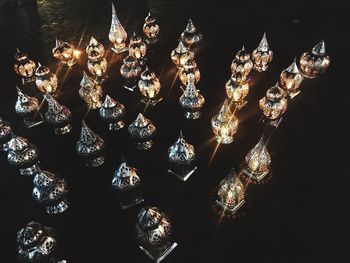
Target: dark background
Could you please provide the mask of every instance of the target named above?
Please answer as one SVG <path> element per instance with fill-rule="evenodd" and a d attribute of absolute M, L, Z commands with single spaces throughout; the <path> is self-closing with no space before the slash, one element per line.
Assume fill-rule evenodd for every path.
<path fill-rule="evenodd" d="M 129 35 L 134 30 L 141 34 L 144 19 L 149 9 L 157 19 L 161 28 L 159 44 L 148 52 L 149 65 L 160 77 L 164 101 L 155 107 L 147 109 L 145 115 L 154 122 L 159 131 L 153 148 L 144 152 L 134 149 L 126 129 L 111 134 L 96 112 L 90 111 L 86 123 L 106 140 L 107 148 L 105 164 L 98 168 L 85 168 L 75 152 L 75 143 L 80 133 L 80 123 L 86 112 L 86 108 L 78 93 L 82 70 L 86 70 L 85 48 L 92 34 L 107 47 L 111 8 L 108 1 L 92 0 L 41 0 L 36 4 L 29 4 L 14 8 L 7 7 L 0 10 L 0 116 L 12 123 L 16 134 L 26 137 L 40 148 L 42 168 L 52 171 L 65 178 L 70 186 L 71 207 L 62 215 L 50 216 L 31 199 L 32 177 L 21 177 L 16 170 L 8 166 L 4 153 L 0 156 L 1 262 L 16 262 L 16 233 L 24 224 L 34 219 L 57 229 L 59 241 L 69 262 L 151 262 L 137 247 L 134 232 L 137 213 L 141 205 L 122 212 L 111 188 L 112 175 L 123 154 L 132 166 L 137 167 L 142 180 L 145 204 L 157 206 L 168 214 L 173 222 L 175 239 L 180 244 L 164 261 L 171 262 L 320 262 L 350 262 L 350 233 L 349 126 L 347 104 L 349 47 L 346 28 L 349 9 L 340 1 L 229 1 L 121 0 L 116 3 L 117 12 Z M 272 138 L 269 148 L 272 158 L 272 173 L 262 184 L 249 184 L 246 195 L 246 203 L 234 217 L 221 216 L 213 201 L 218 184 L 233 166 L 239 167 L 248 151 L 255 145 L 262 133 L 262 128 L 258 121 L 261 115 L 257 102 L 278 79 L 280 72 L 305 51 L 309 50 L 324 37 L 326 46 L 332 64 L 325 74 L 313 80 L 306 79 L 301 86 L 302 94 L 291 101 L 283 122 Z M 71 108 L 74 118 L 74 130 L 67 136 L 56 136 L 46 124 L 27 130 L 14 112 L 16 97 L 15 86 L 19 81 L 13 70 L 13 56 L 16 47 L 28 52 L 33 59 L 47 65 L 58 74 L 62 96 L 59 101 Z M 231 145 L 221 145 L 213 158 L 215 146 L 209 120 L 218 110 L 225 96 L 224 84 L 230 78 L 230 64 L 235 53 L 244 45 L 251 52 L 258 44 L 265 30 L 275 57 L 266 73 L 253 72 L 248 104 L 238 115 L 240 122 L 237 137 Z M 177 39 L 190 16 L 205 37 L 196 58 L 202 77 L 197 86 L 206 98 L 202 119 L 192 121 L 186 120 L 178 103 L 181 92 L 178 79 L 173 86 L 175 68 L 170 59 L 170 52 L 177 46 Z M 165 172 L 167 148 L 176 140 L 180 129 L 196 149 L 199 169 L 187 182 L 181 182 Z M 126 121 L 127 125 L 144 109 L 138 91 L 132 93 L 122 88 L 122 79 L 119 72 L 120 58 L 108 52 L 109 80 L 103 87 L 105 92 L 123 103 L 127 109 Z M 73 43 L 85 52 L 64 81 L 66 67 L 59 70 L 50 53 L 56 36 Z M 30 94 L 38 94 L 34 86 L 23 90 Z"/>

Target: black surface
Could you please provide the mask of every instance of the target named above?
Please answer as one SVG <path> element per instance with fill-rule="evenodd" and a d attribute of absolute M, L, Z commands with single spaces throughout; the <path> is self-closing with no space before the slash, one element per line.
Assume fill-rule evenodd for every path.
<path fill-rule="evenodd" d="M 0 10 L 0 116 L 12 122 L 16 134 L 26 137 L 40 148 L 42 167 L 64 177 L 70 185 L 71 207 L 60 216 L 49 216 L 31 199 L 32 177 L 20 177 L 15 169 L 9 167 L 2 153 L 0 165 L 1 262 L 16 262 L 16 232 L 22 225 L 34 219 L 57 229 L 59 241 L 69 262 L 151 262 L 138 248 L 134 234 L 136 215 L 140 206 L 122 212 L 111 190 L 112 175 L 123 153 L 131 165 L 138 168 L 143 182 L 143 192 L 147 204 L 158 206 L 169 215 L 173 222 L 175 238 L 179 245 L 164 262 L 350 262 L 350 193 L 348 168 L 349 156 L 349 123 L 347 112 L 348 67 L 344 62 L 349 61 L 345 27 L 349 10 L 341 1 L 246 1 L 246 3 L 234 1 L 117 1 L 116 9 L 129 34 L 134 30 L 141 32 L 142 21 L 150 9 L 161 25 L 160 42 L 149 54 L 149 65 L 160 77 L 164 101 L 155 107 L 147 109 L 146 115 L 159 128 L 154 147 L 145 153 L 134 149 L 126 130 L 110 134 L 95 110 L 90 113 L 85 122 L 107 142 L 107 160 L 101 168 L 85 168 L 75 153 L 75 144 L 86 109 L 78 94 L 79 84 L 86 61 L 85 53 L 64 82 L 65 67 L 58 73 L 62 95 L 59 101 L 71 108 L 74 118 L 74 130 L 70 135 L 58 137 L 45 125 L 26 130 L 14 111 L 17 77 L 13 71 L 13 56 L 16 47 L 28 52 L 32 58 L 56 70 L 57 65 L 50 52 L 56 36 L 78 44 L 83 33 L 80 47 L 83 51 L 92 34 L 107 46 L 110 21 L 110 6 L 108 1 L 59 0 L 55 1 L 38 1 L 38 5 L 27 5 L 17 8 Z M 220 212 L 212 204 L 217 185 L 233 166 L 239 166 L 248 150 L 257 142 L 262 130 L 258 123 L 260 112 L 257 102 L 278 79 L 279 73 L 304 51 L 309 50 L 323 37 L 332 63 L 325 74 L 313 80 L 305 80 L 302 86 L 302 94 L 290 103 L 283 122 L 271 141 L 269 148 L 272 158 L 273 173 L 264 184 L 250 185 L 247 192 L 247 202 L 234 218 L 220 218 Z M 268 73 L 252 73 L 251 89 L 248 99 L 249 103 L 239 114 L 240 125 L 237 137 L 232 144 L 221 146 L 210 163 L 215 147 L 210 127 L 210 117 L 217 112 L 225 94 L 224 85 L 230 75 L 230 64 L 234 54 L 244 44 L 250 52 L 257 46 L 265 30 L 274 56 Z M 178 79 L 171 89 L 176 70 L 170 60 L 170 52 L 177 44 L 177 38 L 185 26 L 188 17 L 193 18 L 195 24 L 203 33 L 204 41 L 196 57 L 201 73 L 201 79 L 198 85 L 206 99 L 202 118 L 193 122 L 185 119 L 177 100 L 181 93 Z M 199 170 L 185 183 L 164 172 L 167 149 L 176 139 L 180 129 L 197 150 Z M 143 109 L 138 92 L 131 93 L 121 87 L 120 62 L 108 52 L 110 80 L 104 85 L 105 92 L 125 104 L 127 109 L 126 120 L 128 125 Z M 27 92 L 38 93 L 34 87 Z"/>

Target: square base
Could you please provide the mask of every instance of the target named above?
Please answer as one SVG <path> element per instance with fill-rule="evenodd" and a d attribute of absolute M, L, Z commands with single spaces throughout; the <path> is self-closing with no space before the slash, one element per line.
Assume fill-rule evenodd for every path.
<path fill-rule="evenodd" d="M 252 172 L 246 168 L 245 168 L 242 170 L 243 174 L 244 174 L 253 180 L 257 182 L 260 182 L 265 176 L 269 174 L 270 170 L 268 170 L 261 174 L 257 174 Z"/>
<path fill-rule="evenodd" d="M 294 98 L 301 93 L 300 89 L 299 91 L 289 93 L 289 96 L 292 100 Z"/>
<path fill-rule="evenodd" d="M 128 47 L 120 48 L 122 49 L 117 49 L 113 47 L 113 48 L 110 49 L 117 54 L 120 54 L 124 52 L 128 51 Z"/>
<path fill-rule="evenodd" d="M 159 98 L 155 98 L 151 99 L 149 98 L 145 98 L 141 99 L 141 102 L 147 105 L 152 107 L 154 106 L 163 100 L 163 98 L 161 97 Z"/>
<path fill-rule="evenodd" d="M 197 170 L 197 166 L 194 167 L 194 168 L 184 175 L 183 176 L 169 169 L 167 172 L 172 174 L 176 176 L 179 180 L 184 181 L 184 182 L 187 181 L 188 178 Z"/>
<path fill-rule="evenodd" d="M 244 107 L 247 105 L 248 101 L 247 100 L 243 100 L 245 101 L 239 102 L 236 103 L 237 111 L 239 111 Z"/>
<path fill-rule="evenodd" d="M 41 115 L 39 114 L 38 113 L 35 117 L 31 118 L 26 118 L 25 117 L 24 122 L 27 128 L 31 128 L 41 124 L 42 122 L 43 124 L 43 120 Z"/>
<path fill-rule="evenodd" d="M 135 206 L 144 202 L 144 200 L 145 199 L 142 198 L 138 199 L 133 202 L 128 204 L 124 204 L 120 203 L 120 206 L 122 210 L 125 210 L 131 207 Z"/>
<path fill-rule="evenodd" d="M 124 86 L 123 84 L 123 88 L 124 88 L 132 92 L 137 88 L 137 87 L 136 83 L 135 85 L 131 85 L 129 86 L 125 84 Z"/>
<path fill-rule="evenodd" d="M 217 200 L 216 199 L 215 204 L 225 211 L 226 213 L 226 211 L 231 214 L 235 214 L 240 207 L 245 203 L 245 200 L 244 199 L 232 209 L 228 209 L 226 205 L 222 203 Z"/>
<path fill-rule="evenodd" d="M 158 255 L 156 256 L 152 255 L 151 253 L 141 246 L 138 247 L 150 258 L 157 263 L 161 262 L 161 261 L 173 251 L 178 244 L 175 241 L 171 246 Z"/>

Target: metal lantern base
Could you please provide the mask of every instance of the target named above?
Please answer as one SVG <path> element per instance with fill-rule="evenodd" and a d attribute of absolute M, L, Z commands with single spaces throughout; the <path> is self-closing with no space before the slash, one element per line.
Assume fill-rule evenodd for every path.
<path fill-rule="evenodd" d="M 71 124 L 67 124 L 66 126 L 60 128 L 56 128 L 55 130 L 55 134 L 60 135 L 64 135 L 70 133 L 72 129 L 72 125 Z"/>
<path fill-rule="evenodd" d="M 248 168 L 245 168 L 242 170 L 243 174 L 244 174 L 253 180 L 257 182 L 260 182 L 263 178 L 269 174 L 270 170 L 268 169 L 262 173 L 257 173 L 252 171 Z"/>
<path fill-rule="evenodd" d="M 97 167 L 102 165 L 103 164 L 105 160 L 105 156 L 101 156 L 94 158 L 95 159 L 85 161 L 85 166 Z"/>
<path fill-rule="evenodd" d="M 111 48 L 111 50 L 117 54 L 120 54 L 125 52 L 128 51 L 128 47 L 125 46 L 125 43 L 124 46 L 118 47 L 114 46 L 116 47 Z"/>
<path fill-rule="evenodd" d="M 240 207 L 245 203 L 245 200 L 244 199 L 237 204 L 237 205 L 232 208 L 228 208 L 225 203 L 223 203 L 218 200 L 215 201 L 215 204 L 226 212 L 231 214 L 235 214 Z"/>
<path fill-rule="evenodd" d="M 36 80 L 36 76 L 34 75 L 30 77 L 22 77 L 22 84 L 25 85 L 26 85 L 35 81 Z"/>
<path fill-rule="evenodd" d="M 122 210 L 125 210 L 131 207 L 135 206 L 144 202 L 144 200 L 141 196 L 140 198 L 138 198 L 134 200 L 132 201 L 134 202 L 124 203 L 120 202 L 120 206 Z"/>
<path fill-rule="evenodd" d="M 159 38 L 158 37 L 152 38 L 145 37 L 145 41 L 147 45 L 152 45 L 156 44 L 159 40 Z"/>
<path fill-rule="evenodd" d="M 173 244 L 165 249 L 162 249 L 157 251 L 151 252 L 144 248 L 145 247 L 139 246 L 139 247 L 145 254 L 155 262 L 158 263 L 160 262 L 173 251 L 178 244 L 175 241 Z"/>
<path fill-rule="evenodd" d="M 152 107 L 154 106 L 163 100 L 163 98 L 161 97 L 157 98 L 145 98 L 141 99 L 141 102 L 147 105 Z"/>
<path fill-rule="evenodd" d="M 151 148 L 153 145 L 153 141 L 151 140 L 148 141 L 140 143 L 136 143 L 137 150 L 138 149 L 143 150 L 147 150 Z"/>
<path fill-rule="evenodd" d="M 42 117 L 40 113 L 39 113 L 34 116 L 30 117 L 26 117 L 24 120 L 24 122 L 27 128 L 31 128 L 41 124 L 43 123 L 43 121 Z"/>
<path fill-rule="evenodd" d="M 125 125 L 124 121 L 120 121 L 116 123 L 109 123 L 109 126 L 108 127 L 110 131 L 113 131 L 122 129 Z"/>
<path fill-rule="evenodd" d="M 35 164 L 29 167 L 25 168 L 23 168 L 19 169 L 20 175 L 25 176 L 29 176 L 37 174 L 38 170 L 38 164 Z"/>
<path fill-rule="evenodd" d="M 62 213 L 69 207 L 69 203 L 68 200 L 64 200 L 62 201 L 58 204 L 54 206 L 46 207 L 46 212 L 49 214 L 58 214 Z"/>
<path fill-rule="evenodd" d="M 185 182 L 197 169 L 197 166 L 194 167 L 194 168 L 184 174 L 180 174 L 169 169 L 170 170 L 166 171 L 174 175 L 180 180 Z"/>
<path fill-rule="evenodd" d="M 197 111 L 198 112 L 185 112 L 184 117 L 187 119 L 199 119 L 201 116 L 201 112 Z"/>

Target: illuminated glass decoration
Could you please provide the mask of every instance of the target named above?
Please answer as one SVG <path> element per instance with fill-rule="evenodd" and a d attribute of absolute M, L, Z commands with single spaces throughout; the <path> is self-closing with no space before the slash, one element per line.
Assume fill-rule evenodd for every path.
<path fill-rule="evenodd" d="M 112 18 L 111 25 L 108 37 L 109 37 L 110 42 L 115 46 L 111 49 L 118 54 L 127 51 L 128 49 L 126 46 L 127 34 L 117 16 L 114 4 L 112 2 Z"/>
<path fill-rule="evenodd" d="M 263 37 L 259 45 L 252 53 L 252 59 L 254 63 L 254 64 L 253 68 L 259 72 L 267 71 L 268 67 L 268 63 L 272 62 L 273 56 L 273 52 L 270 50 L 268 42 L 266 37 L 266 33 L 264 33 Z"/>
<path fill-rule="evenodd" d="M 26 53 L 22 52 L 18 49 L 15 55 L 15 60 L 14 69 L 17 74 L 22 77 L 22 82 L 24 85 L 35 81 L 35 77 L 36 65 L 34 61 L 30 59 Z"/>
<path fill-rule="evenodd" d="M 292 64 L 287 68 L 282 71 L 280 75 L 280 82 L 281 86 L 290 97 L 292 98 L 299 94 L 300 93 L 299 88 L 304 78 L 297 65 L 296 60 L 294 60 Z"/>
<path fill-rule="evenodd" d="M 174 64 L 179 68 L 180 68 L 188 61 L 186 60 L 192 59 L 194 58 L 194 54 L 192 50 L 189 49 L 191 48 L 186 47 L 182 41 L 179 41 L 179 43 L 177 47 L 171 52 L 171 58 Z"/>
<path fill-rule="evenodd" d="M 258 143 L 249 151 L 245 158 L 245 165 L 243 170 L 243 173 L 250 177 L 253 180 L 257 181 L 261 181 L 265 176 L 269 174 L 270 170 L 271 157 L 267 149 L 267 136 L 263 135 L 260 139 Z"/>
<path fill-rule="evenodd" d="M 231 109 L 232 105 L 231 104 L 231 100 L 227 99 L 226 99 L 223 104 L 218 114 L 214 115 L 211 120 L 211 124 L 213 132 L 218 143 L 227 144 L 233 143 L 234 137 L 238 129 L 238 120 L 234 113 Z"/>
<path fill-rule="evenodd" d="M 184 114 L 185 118 L 190 119 L 197 119 L 201 117 L 201 109 L 203 108 L 205 101 L 204 97 L 200 93 L 200 92 L 196 87 L 193 81 L 189 82 L 179 100 L 181 106 L 185 112 Z"/>
<path fill-rule="evenodd" d="M 304 76 L 308 78 L 314 78 L 323 73 L 326 71 L 330 63 L 330 59 L 326 52 L 325 44 L 324 40 L 321 40 L 312 50 L 311 52 L 307 52 L 303 53 L 300 59 L 300 68 Z"/>
<path fill-rule="evenodd" d="M 234 169 L 220 182 L 219 187 L 217 194 L 217 198 L 215 202 L 224 212 L 232 214 L 236 213 L 239 208 L 244 204 L 245 200 L 244 201 L 245 190 L 242 183 L 238 177 Z"/>

